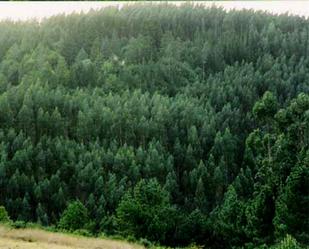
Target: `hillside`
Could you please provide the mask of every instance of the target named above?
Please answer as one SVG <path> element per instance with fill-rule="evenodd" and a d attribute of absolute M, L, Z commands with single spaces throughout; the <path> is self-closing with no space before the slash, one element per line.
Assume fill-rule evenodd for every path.
<path fill-rule="evenodd" d="M 5 249 L 18 249 L 16 248 L 25 249 L 46 249 L 44 248 L 53 249 L 119 249 L 141 249 L 144 247 L 136 245 L 114 240 L 89 238 L 58 233 L 47 232 L 43 230 L 30 228 L 24 229 L 12 229 L 4 226 L 0 226 L 0 248 Z"/>
<path fill-rule="evenodd" d="M 289 235 L 303 247 L 309 244 L 308 206 L 309 176 L 309 45 L 309 20 L 298 16 L 276 15 L 251 11 L 225 11 L 219 8 L 207 8 L 186 4 L 180 7 L 166 4 L 144 4 L 129 5 L 119 10 L 112 7 L 84 14 L 60 15 L 41 21 L 16 22 L 0 21 L 0 207 L 0 212 L 6 210 L 13 221 L 33 222 L 70 231 L 83 229 L 94 235 L 102 233 L 121 236 L 167 246 L 203 245 L 207 248 L 254 248 L 271 246 Z"/>

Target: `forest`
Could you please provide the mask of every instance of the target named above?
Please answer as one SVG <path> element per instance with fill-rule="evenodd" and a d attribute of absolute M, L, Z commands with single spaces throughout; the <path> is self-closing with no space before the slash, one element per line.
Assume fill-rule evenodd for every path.
<path fill-rule="evenodd" d="M 145 240 L 156 245 L 182 247 L 194 244 L 210 248 L 268 248 L 281 241 L 294 246 L 281 248 L 305 248 L 309 243 L 309 19 L 286 14 L 276 15 L 248 10 L 226 12 L 223 8 L 185 4 L 179 7 L 163 4 L 135 4 L 119 9 L 112 7 L 80 14 L 60 15 L 39 21 L 14 22 L 9 20 L 0 22 L 0 197 L 1 213 L 7 213 L 11 220 L 37 223 L 69 231 L 84 230 L 95 236 L 101 233 Z"/>

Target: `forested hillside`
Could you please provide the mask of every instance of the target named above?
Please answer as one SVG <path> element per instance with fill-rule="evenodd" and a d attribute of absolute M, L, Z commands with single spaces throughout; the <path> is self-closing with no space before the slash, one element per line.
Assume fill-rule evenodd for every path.
<path fill-rule="evenodd" d="M 180 7 L 165 4 L 157 5 L 139 4 L 118 9 L 111 8 L 66 16 L 58 16 L 42 21 L 15 22 L 0 21 L 0 202 L 13 220 L 31 221 L 68 230 L 85 229 L 94 234 L 103 233 L 142 238 L 166 246 L 184 246 L 193 243 L 211 248 L 254 247 L 276 243 L 289 235 L 288 239 L 303 245 L 309 244 L 309 49 L 309 19 L 285 15 L 275 16 L 261 12 L 245 11 L 231 11 L 227 13 L 223 9 L 184 5 Z"/>

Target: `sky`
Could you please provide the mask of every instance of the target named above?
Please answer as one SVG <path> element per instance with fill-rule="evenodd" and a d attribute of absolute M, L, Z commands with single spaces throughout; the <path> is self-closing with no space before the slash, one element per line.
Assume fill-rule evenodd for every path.
<path fill-rule="evenodd" d="M 75 12 L 87 12 L 91 9 L 98 9 L 110 6 L 119 6 L 120 9 L 123 5 L 135 3 L 131 2 L 63 2 L 0 2 L 0 20 L 9 19 L 16 21 L 21 20 L 36 19 L 40 20 L 58 14 L 69 14 Z M 232 9 L 244 9 L 242 8 L 268 11 L 272 13 L 279 14 L 287 12 L 294 15 L 309 17 L 309 1 L 234 1 L 207 1 L 203 2 L 195 2 L 200 4 L 202 3 L 208 6 L 214 5 L 221 6 L 227 10 Z M 171 3 L 179 5 L 184 2 L 180 1 L 170 2 Z"/>

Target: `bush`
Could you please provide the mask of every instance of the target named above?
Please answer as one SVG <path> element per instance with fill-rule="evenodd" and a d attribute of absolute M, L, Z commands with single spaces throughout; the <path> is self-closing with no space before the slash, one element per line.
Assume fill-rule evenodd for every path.
<path fill-rule="evenodd" d="M 187 248 L 188 249 L 202 249 L 203 247 L 204 246 L 200 246 L 194 243 L 190 244 Z"/>
<path fill-rule="evenodd" d="M 145 248 L 149 248 L 153 246 L 152 242 L 149 241 L 149 240 L 142 238 L 139 240 L 139 243 L 143 245 Z"/>
<path fill-rule="evenodd" d="M 96 232 L 96 223 L 93 221 L 89 221 L 89 222 L 85 224 L 84 229 L 85 230 L 86 230 L 91 234 L 97 233 Z"/>
<path fill-rule="evenodd" d="M 107 236 L 104 232 L 100 232 L 97 236 L 98 238 L 102 238 L 103 239 L 107 238 Z"/>
<path fill-rule="evenodd" d="M 89 220 L 88 211 L 84 205 L 79 201 L 75 201 L 71 203 L 70 203 L 63 213 L 59 222 L 58 225 L 59 228 L 64 230 L 73 231 L 86 228 L 89 223 Z"/>
<path fill-rule="evenodd" d="M 40 224 L 31 222 L 27 222 L 29 223 L 26 223 L 26 227 L 29 228 L 33 228 L 36 229 L 34 228 L 41 229 L 44 227 Z"/>
<path fill-rule="evenodd" d="M 18 229 L 26 228 L 27 225 L 25 221 L 18 220 L 16 221 L 13 223 L 12 222 L 12 227 Z"/>
<path fill-rule="evenodd" d="M 145 238 L 151 241 L 161 242 L 166 240 L 171 230 L 173 230 L 174 220 L 176 209 L 169 203 L 169 195 L 160 185 L 156 179 L 152 179 L 150 180 L 142 180 L 134 187 L 133 191 L 128 190 L 127 194 L 123 197 L 116 210 L 117 218 L 119 229 L 125 236 L 131 235 L 137 238 Z"/>
<path fill-rule="evenodd" d="M 4 206 L 0 206 L 0 223 L 9 223 L 10 221 L 9 215 L 8 214 Z"/>
<path fill-rule="evenodd" d="M 301 248 L 298 244 L 295 238 L 294 238 L 290 235 L 286 235 L 286 237 L 276 246 L 272 248 L 275 249 L 301 249 Z"/>
<path fill-rule="evenodd" d="M 51 226 L 45 227 L 46 226 L 42 227 L 42 228 L 47 231 L 52 232 L 57 232 L 58 230 L 56 226 L 52 225 Z"/>
<path fill-rule="evenodd" d="M 134 236 L 130 235 L 126 237 L 126 240 L 129 242 L 136 242 L 136 238 Z"/>
<path fill-rule="evenodd" d="M 248 242 L 250 243 L 245 243 L 244 246 L 240 247 L 234 247 L 238 249 L 238 248 L 241 249 L 270 249 L 268 248 L 270 247 L 265 244 L 257 245 L 252 242 Z"/>
<path fill-rule="evenodd" d="M 116 232 L 118 227 L 117 220 L 115 216 L 113 215 L 109 215 L 111 216 L 107 216 L 103 217 L 100 223 L 100 231 L 107 234 L 108 235 L 115 235 Z"/>
<path fill-rule="evenodd" d="M 74 233 L 74 234 L 87 237 L 91 237 L 92 235 L 88 230 L 84 229 L 77 229 L 79 230 L 75 230 Z"/>
<path fill-rule="evenodd" d="M 125 240 L 125 238 L 121 235 L 116 234 L 116 235 L 109 236 L 108 238 L 115 240 Z"/>

